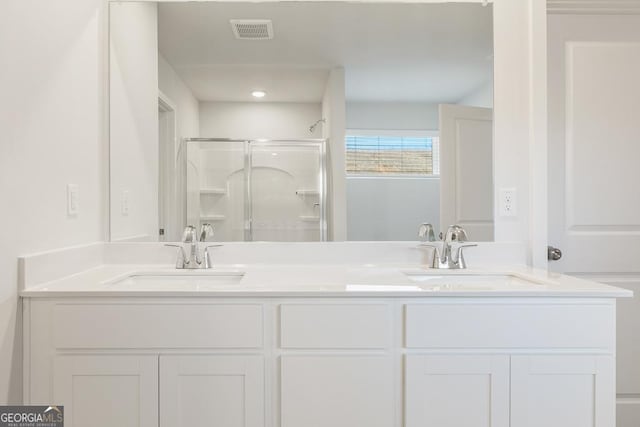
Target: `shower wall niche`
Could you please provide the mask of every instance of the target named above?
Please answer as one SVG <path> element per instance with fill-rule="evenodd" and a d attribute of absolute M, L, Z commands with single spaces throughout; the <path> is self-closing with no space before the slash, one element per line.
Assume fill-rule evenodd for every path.
<path fill-rule="evenodd" d="M 268 141 L 264 140 L 236 140 L 209 138 L 187 139 L 186 216 L 188 224 L 197 226 L 209 222 L 214 228 L 214 239 L 219 241 L 326 241 L 325 196 L 325 140 Z"/>

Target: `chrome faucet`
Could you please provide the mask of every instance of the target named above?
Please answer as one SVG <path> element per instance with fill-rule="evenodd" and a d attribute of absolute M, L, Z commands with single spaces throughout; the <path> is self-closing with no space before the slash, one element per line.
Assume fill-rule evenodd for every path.
<path fill-rule="evenodd" d="M 430 267 L 438 269 L 462 269 L 466 268 L 466 262 L 463 255 L 463 248 L 477 246 L 477 244 L 467 242 L 467 236 L 466 232 L 461 226 L 453 225 L 448 228 L 443 240 L 436 241 L 434 232 L 431 224 L 421 224 L 419 231 L 419 236 L 424 239 L 420 246 L 431 247 L 435 249 L 435 253 L 432 261 Z"/>
<path fill-rule="evenodd" d="M 190 225 L 185 228 L 181 245 L 177 244 L 167 244 L 164 246 L 176 247 L 180 249 L 176 265 L 176 269 L 207 269 L 212 267 L 209 251 L 209 248 L 224 246 L 222 245 L 207 245 L 201 250 L 201 243 L 203 243 L 213 236 L 213 227 L 209 224 L 204 223 L 201 227 L 200 234 L 200 239 L 198 239 L 198 235 L 195 227 Z M 188 256 L 184 246 L 185 243 L 189 247 Z"/>

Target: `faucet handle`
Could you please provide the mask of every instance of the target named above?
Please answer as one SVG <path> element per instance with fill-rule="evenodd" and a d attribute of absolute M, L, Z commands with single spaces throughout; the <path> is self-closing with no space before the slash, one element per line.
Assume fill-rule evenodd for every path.
<path fill-rule="evenodd" d="M 432 242 L 436 240 L 435 237 L 434 228 L 433 230 L 433 225 L 429 223 L 422 223 L 419 228 L 418 234 L 419 238 L 420 238 L 424 241 Z"/>
<path fill-rule="evenodd" d="M 198 241 L 198 240 L 195 227 L 191 225 L 187 225 L 184 230 L 182 242 L 185 243 L 194 243 Z"/>
<path fill-rule="evenodd" d="M 459 242 L 466 242 L 468 239 L 466 232 L 462 226 L 456 225 L 451 225 L 447 230 L 444 241 L 448 243 Z"/>
<path fill-rule="evenodd" d="M 206 242 L 209 238 L 213 237 L 214 230 L 213 229 L 212 225 L 208 223 L 204 223 L 201 225 L 200 232 L 200 241 L 202 242 Z"/>

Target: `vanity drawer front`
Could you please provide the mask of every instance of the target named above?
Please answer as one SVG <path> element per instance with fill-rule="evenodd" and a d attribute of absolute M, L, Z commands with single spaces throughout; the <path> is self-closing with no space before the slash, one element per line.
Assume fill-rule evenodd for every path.
<path fill-rule="evenodd" d="M 389 305 L 385 304 L 281 304 L 280 309 L 280 343 L 282 348 L 303 349 L 381 349 L 390 347 L 391 335 L 391 310 Z"/>
<path fill-rule="evenodd" d="M 614 337 L 611 331 L 615 329 L 615 305 L 608 303 L 588 303 L 582 302 L 578 305 L 559 303 L 523 303 L 511 301 L 503 302 L 437 303 L 431 304 L 409 304 L 405 306 L 405 347 L 412 348 L 551 348 L 576 349 L 598 349 L 612 351 L 615 347 Z"/>
<path fill-rule="evenodd" d="M 155 348 L 261 348 L 263 344 L 263 306 L 258 304 L 105 304 L 57 304 L 53 311 L 53 342 L 55 347 L 63 349 L 84 348 L 88 349 L 105 348 L 130 349 Z"/>

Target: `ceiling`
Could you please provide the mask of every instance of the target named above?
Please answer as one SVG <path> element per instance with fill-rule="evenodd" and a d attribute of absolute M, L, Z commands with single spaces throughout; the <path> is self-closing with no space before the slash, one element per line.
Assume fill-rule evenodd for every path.
<path fill-rule="evenodd" d="M 491 81 L 493 60 L 492 29 L 492 7 L 474 3 L 402 4 L 323 2 L 277 2 L 271 3 L 182 2 L 158 4 L 159 50 L 201 101 L 249 101 L 251 89 L 267 90 L 265 101 L 282 102 L 316 102 L 321 101 L 329 69 L 341 66 L 345 68 L 347 101 L 454 103 Z M 275 37 L 271 40 L 236 40 L 229 23 L 229 19 L 272 19 Z"/>

